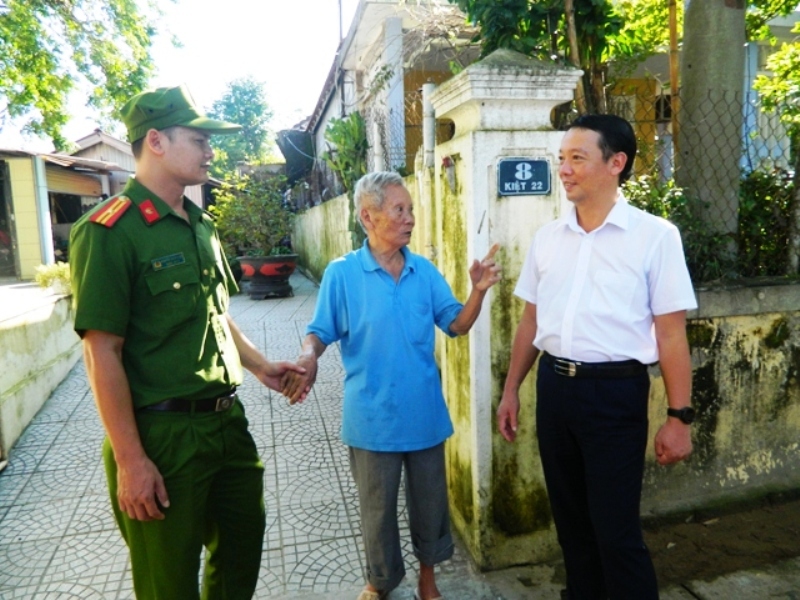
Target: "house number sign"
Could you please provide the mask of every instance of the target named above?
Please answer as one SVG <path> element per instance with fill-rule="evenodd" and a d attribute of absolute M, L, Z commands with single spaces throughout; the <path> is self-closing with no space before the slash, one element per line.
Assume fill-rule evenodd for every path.
<path fill-rule="evenodd" d="M 534 195 L 548 195 L 551 191 L 551 173 L 549 160 L 545 158 L 534 157 L 532 158 L 507 158 L 499 159 L 497 165 L 497 173 L 498 195 L 503 196 Z"/>

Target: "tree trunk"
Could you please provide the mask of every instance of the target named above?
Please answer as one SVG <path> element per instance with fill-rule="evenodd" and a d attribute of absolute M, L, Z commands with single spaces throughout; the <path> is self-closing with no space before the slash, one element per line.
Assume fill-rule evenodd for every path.
<path fill-rule="evenodd" d="M 680 117 L 676 178 L 679 184 L 686 189 L 694 203 L 695 215 L 704 221 L 711 232 L 730 236 L 729 259 L 735 256 L 735 242 L 738 229 L 738 195 L 740 175 L 739 162 L 742 154 L 743 96 L 745 57 L 745 0 L 693 0 L 688 3 L 684 22 L 683 57 L 681 68 Z"/>
<path fill-rule="evenodd" d="M 578 47 L 573 0 L 565 0 L 565 13 L 570 54 L 570 61 L 576 68 L 581 68 L 580 56 Z M 575 95 L 575 101 L 577 110 L 580 116 L 587 113 L 586 96 L 584 82 L 585 76 L 578 79 Z"/>

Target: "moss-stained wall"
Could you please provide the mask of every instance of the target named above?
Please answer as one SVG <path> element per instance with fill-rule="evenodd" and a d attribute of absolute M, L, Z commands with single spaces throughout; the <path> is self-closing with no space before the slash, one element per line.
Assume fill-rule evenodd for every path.
<path fill-rule="evenodd" d="M 300 264 L 305 270 L 307 274 L 319 282 L 328 263 L 332 260 L 352 250 L 352 245 L 348 226 L 349 210 L 348 197 L 343 195 L 307 210 L 297 216 L 293 237 L 293 247 L 298 254 Z"/>
<path fill-rule="evenodd" d="M 761 498 L 766 494 L 800 488 L 800 309 L 800 284 L 776 286 L 697 291 L 700 309 L 691 313 L 687 328 L 693 363 L 693 402 L 700 412 L 692 433 L 696 452 L 687 462 L 664 468 L 655 463 L 651 441 L 665 419 L 666 399 L 658 367 L 651 369 L 650 430 L 642 508 L 644 518 L 665 516 Z M 437 334 L 437 353 L 445 394 L 456 431 L 447 444 L 448 477 L 453 521 L 476 563 L 483 569 L 547 560 L 559 555 L 536 444 L 535 411 L 535 367 L 522 386 L 520 422 L 517 441 L 511 445 L 498 435 L 493 415 L 502 394 L 513 338 L 525 304 L 512 294 L 531 235 L 522 227 L 531 220 L 556 218 L 558 203 L 544 198 L 502 198 L 490 209 L 491 239 L 503 243 L 497 257 L 506 277 L 492 289 L 491 301 L 483 307 L 490 315 L 491 339 L 488 351 L 474 350 L 469 336 L 453 339 Z M 465 167 L 469 158 L 463 152 L 455 160 L 455 187 L 451 190 L 446 171 L 439 169 L 435 178 L 425 173 L 421 183 L 412 177 L 405 180 L 415 202 L 416 226 L 410 249 L 432 259 L 462 301 L 469 291 L 468 216 L 469 177 Z M 327 261 L 348 251 L 346 199 L 339 198 L 302 214 L 294 242 L 308 269 L 320 276 Z M 490 364 L 490 397 L 474 397 L 475 370 Z M 490 402 L 489 423 L 476 423 L 476 406 Z M 477 446 L 490 438 L 490 454 L 483 456 Z M 446 154 L 454 148 L 446 144 L 441 147 Z M 476 433 L 483 424 L 486 438 Z"/>
<path fill-rule="evenodd" d="M 471 376 L 471 362 L 469 337 L 464 336 L 453 339 L 440 339 L 440 361 L 443 389 L 456 433 L 447 441 L 448 475 L 452 512 L 472 530 L 478 517 L 475 508 L 475 478 L 473 470 L 474 449 L 472 445 Z M 438 267 L 450 285 L 455 296 L 462 301 L 466 300 L 471 288 L 468 272 L 469 267 L 466 218 L 463 184 L 465 177 L 463 161 L 457 158 L 454 162 L 455 176 L 448 179 L 448 174 L 443 171 L 436 183 L 438 220 L 440 224 L 434 233 L 436 241 Z"/>
<path fill-rule="evenodd" d="M 749 501 L 774 491 L 782 491 L 800 486 L 800 311 L 791 311 L 701 318 L 690 320 L 687 330 L 692 350 L 693 384 L 692 402 L 698 411 L 698 420 L 693 426 L 694 453 L 685 463 L 666 469 L 660 467 L 653 461 L 652 436 L 663 421 L 666 401 L 659 372 L 654 373 L 650 408 L 651 434 L 643 502 L 644 516 L 689 510 L 699 507 Z M 800 297 L 800 286 L 794 284 L 795 298 Z"/>

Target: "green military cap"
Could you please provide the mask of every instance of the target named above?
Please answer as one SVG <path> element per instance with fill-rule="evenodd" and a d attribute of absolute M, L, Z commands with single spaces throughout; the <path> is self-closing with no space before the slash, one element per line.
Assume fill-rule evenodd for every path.
<path fill-rule="evenodd" d="M 174 87 L 164 87 L 143 92 L 132 97 L 121 109 L 120 114 L 128 132 L 128 141 L 132 143 L 144 137 L 149 129 L 161 130 L 174 126 L 181 126 L 203 130 L 213 134 L 230 134 L 241 130 L 241 125 L 208 118 L 198 109 L 185 85 Z"/>

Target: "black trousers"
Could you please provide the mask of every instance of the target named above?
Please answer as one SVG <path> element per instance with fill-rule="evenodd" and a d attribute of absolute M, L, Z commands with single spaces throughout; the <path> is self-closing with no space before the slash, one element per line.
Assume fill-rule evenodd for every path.
<path fill-rule="evenodd" d="M 537 385 L 537 434 L 546 483 L 559 542 L 564 556 L 570 600 L 650 600 L 659 598 L 653 565 L 642 535 L 639 511 L 648 427 L 647 404 L 650 383 L 648 373 L 624 379 L 577 379 L 556 374 L 551 367 L 539 361 Z"/>

